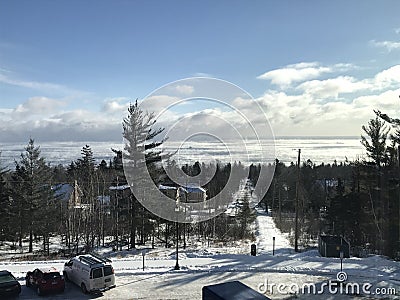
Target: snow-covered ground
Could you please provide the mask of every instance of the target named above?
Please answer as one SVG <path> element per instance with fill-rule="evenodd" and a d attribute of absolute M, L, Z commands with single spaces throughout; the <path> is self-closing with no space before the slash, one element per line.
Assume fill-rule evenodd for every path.
<path fill-rule="evenodd" d="M 258 253 L 269 254 L 273 253 L 273 248 L 275 249 L 274 254 L 279 255 L 287 254 L 292 252 L 293 247 L 290 246 L 287 235 L 283 233 L 276 227 L 272 217 L 267 214 L 263 209 L 257 208 L 258 215 L 256 221 L 257 227 L 257 231 L 256 235 L 257 237 Z"/>
<path fill-rule="evenodd" d="M 287 239 L 275 226 L 271 217 L 259 210 L 256 222 L 258 256 L 250 256 L 250 248 L 248 243 L 239 244 L 233 247 L 219 248 L 215 246 L 209 247 L 193 247 L 185 250 L 181 249 L 179 255 L 179 262 L 181 269 L 177 271 L 173 270 L 175 263 L 175 254 L 174 249 L 157 248 L 153 249 L 147 249 L 145 257 L 145 271 L 142 270 L 142 255 L 140 250 L 111 253 L 108 248 L 101 251 L 112 258 L 116 276 L 116 288 L 106 292 L 100 296 L 83 295 L 78 287 L 68 282 L 64 294 L 46 296 L 45 299 L 89 299 L 93 298 L 114 299 L 201 299 L 202 286 L 235 280 L 239 280 L 256 290 L 260 290 L 272 299 L 285 299 L 295 296 L 289 293 L 296 286 L 300 287 L 305 283 L 315 283 L 318 289 L 332 279 L 336 279 L 336 275 L 340 269 L 340 260 L 336 258 L 327 258 L 321 257 L 316 250 L 299 253 L 294 252 Z M 361 284 L 369 282 L 372 286 L 369 291 L 375 292 L 376 288 L 394 288 L 398 296 L 386 295 L 382 298 L 400 299 L 400 263 L 392 261 L 380 256 L 372 256 L 365 258 L 350 258 L 344 260 L 343 270 L 348 274 L 348 282 Z M 20 281 L 23 289 L 19 299 L 33 299 L 40 298 L 30 289 L 25 287 L 24 278 L 26 272 L 40 266 L 53 266 L 62 271 L 65 260 L 55 260 L 51 261 L 0 261 L 0 269 L 6 269 L 12 272 Z M 336 299 L 344 298 L 349 299 L 355 296 L 347 295 L 330 295 L 327 287 L 323 295 L 295 295 L 299 298 Z M 279 293 L 275 287 L 272 294 L 265 287 L 267 282 L 271 285 L 283 284 L 287 286 L 282 291 L 290 294 Z M 378 295 L 361 295 L 356 297 L 372 299 Z M 275 255 L 272 255 L 272 240 L 275 236 Z"/>

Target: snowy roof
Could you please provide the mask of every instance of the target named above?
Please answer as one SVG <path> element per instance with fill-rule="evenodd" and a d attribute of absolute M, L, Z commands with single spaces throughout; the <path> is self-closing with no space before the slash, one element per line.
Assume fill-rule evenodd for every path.
<path fill-rule="evenodd" d="M 110 196 L 106 195 L 102 196 L 104 195 L 99 195 L 101 196 L 97 196 L 97 199 L 99 202 L 108 203 L 110 202 Z"/>
<path fill-rule="evenodd" d="M 177 188 L 172 186 L 160 185 L 159 184 L 159 189 L 162 190 L 176 190 Z"/>
<path fill-rule="evenodd" d="M 186 191 L 190 193 L 197 192 L 205 193 L 206 191 L 205 189 L 200 186 L 190 185 L 186 185 L 188 186 L 183 186 L 183 187 Z"/>
<path fill-rule="evenodd" d="M 183 186 L 179 187 L 181 191 L 189 193 L 196 193 L 194 192 L 202 193 L 206 193 L 206 190 L 200 186 L 192 185 L 186 185 L 188 186 Z M 163 185 L 159 185 L 159 189 L 162 190 L 175 190 L 178 188 L 176 187 Z"/>
<path fill-rule="evenodd" d="M 109 190 L 125 190 L 130 188 L 130 187 L 127 183 L 126 185 L 112 186 L 109 187 Z"/>
<path fill-rule="evenodd" d="M 54 186 L 52 186 L 53 191 L 54 189 L 55 196 L 60 198 L 60 199 L 64 201 L 68 201 L 74 189 L 72 185 L 65 183 L 63 184 L 58 184 Z"/>

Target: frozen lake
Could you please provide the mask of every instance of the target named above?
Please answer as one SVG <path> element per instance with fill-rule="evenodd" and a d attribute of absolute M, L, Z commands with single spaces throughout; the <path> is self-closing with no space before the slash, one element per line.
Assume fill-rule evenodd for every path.
<path fill-rule="evenodd" d="M 261 144 L 254 141 L 247 141 L 244 148 L 243 143 L 233 141 L 229 141 L 222 143 L 215 141 L 200 142 L 198 141 L 188 141 L 184 142 L 174 141 L 168 141 L 163 146 L 165 151 L 170 152 L 178 151 L 173 158 L 181 164 L 188 163 L 194 163 L 195 161 L 208 162 L 217 160 L 222 162 L 237 161 L 255 163 L 269 162 L 275 157 L 287 164 L 291 162 L 296 162 L 297 156 L 297 149 L 301 149 L 301 155 L 302 161 L 310 160 L 315 163 L 325 163 L 342 162 L 346 160 L 352 161 L 365 156 L 365 152 L 358 137 L 277 137 L 272 145 L 271 141 L 261 141 Z M 98 163 L 103 159 L 108 162 L 114 155 L 110 148 L 119 149 L 123 149 L 123 142 L 45 142 L 35 141 L 35 144 L 41 148 L 42 154 L 51 165 L 60 164 L 66 165 L 81 157 L 81 148 L 87 144 L 91 146 L 95 158 Z M 22 151 L 23 153 L 26 143 L 0 143 L 1 161 L 2 166 L 12 166 L 15 159 L 19 160 Z M 273 144 L 275 148 L 273 152 Z M 262 147 L 264 151 L 260 150 Z"/>

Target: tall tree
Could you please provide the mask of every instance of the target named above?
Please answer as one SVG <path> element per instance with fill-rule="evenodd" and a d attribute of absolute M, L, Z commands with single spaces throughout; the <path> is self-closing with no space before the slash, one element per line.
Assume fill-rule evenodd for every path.
<path fill-rule="evenodd" d="M 19 182 L 19 192 L 23 193 L 17 196 L 18 201 L 20 201 L 21 216 L 29 233 L 29 252 L 33 252 L 33 240 L 34 234 L 42 234 L 45 240 L 49 234 L 46 220 L 50 218 L 53 215 L 50 209 L 49 203 L 52 203 L 55 197 L 54 192 L 51 187 L 52 180 L 51 175 L 51 171 L 41 154 L 40 148 L 34 145 L 34 140 L 30 139 L 28 144 L 25 148 L 25 152 L 21 154 L 21 158 L 19 162 L 16 162 L 16 170 L 17 176 L 16 178 Z M 46 216 L 45 220 L 42 216 Z"/>
<path fill-rule="evenodd" d="M 0 228 L 0 241 L 9 239 L 13 237 L 12 222 L 13 218 L 11 191 L 9 186 L 5 178 L 8 172 L 8 171 L 0 165 L 0 215 L 2 216 L 2 220 Z"/>
<path fill-rule="evenodd" d="M 387 157 L 386 153 L 387 147 L 386 143 L 389 130 L 378 117 L 369 121 L 368 126 L 362 126 L 362 128 L 368 137 L 361 135 L 361 143 L 365 148 L 367 152 L 368 157 L 372 159 L 376 166 L 379 168 L 381 167 L 383 163 L 387 162 Z"/>
<path fill-rule="evenodd" d="M 84 224 L 84 232 L 83 232 L 85 243 L 86 251 L 90 251 L 94 244 L 96 230 L 97 216 L 96 211 L 98 207 L 96 199 L 95 186 L 95 161 L 93 155 L 92 148 L 88 145 L 86 145 L 82 148 L 81 153 L 82 157 L 77 160 L 75 164 L 76 166 L 76 178 L 81 189 L 83 194 L 82 197 L 82 201 L 84 205 L 82 207 L 82 215 Z"/>
<path fill-rule="evenodd" d="M 375 114 L 390 125 L 392 129 L 391 140 L 391 144 L 388 148 L 389 164 L 390 168 L 389 172 L 390 184 L 391 187 L 388 192 L 388 206 L 389 214 L 388 218 L 389 222 L 389 243 L 393 256 L 400 257 L 400 118 L 393 118 L 376 109 Z M 397 248 L 393 247 L 393 244 L 397 244 Z M 397 242 L 395 242 L 397 238 Z"/>
<path fill-rule="evenodd" d="M 157 148 L 162 145 L 164 139 L 157 141 L 156 139 L 164 130 L 164 128 L 154 128 L 156 121 L 154 113 L 145 112 L 139 107 L 137 99 L 134 104 L 130 104 L 128 111 L 128 116 L 123 121 L 123 136 L 125 140 L 124 155 L 129 161 L 131 165 L 132 172 L 136 172 L 145 165 L 154 176 L 157 182 L 156 169 L 156 163 L 162 159 L 163 152 Z M 139 212 L 144 210 L 139 210 L 139 203 L 133 194 L 130 198 L 130 247 L 135 249 L 135 243 L 137 224 L 137 216 Z M 135 184 L 140 184 L 140 182 L 136 182 Z"/>

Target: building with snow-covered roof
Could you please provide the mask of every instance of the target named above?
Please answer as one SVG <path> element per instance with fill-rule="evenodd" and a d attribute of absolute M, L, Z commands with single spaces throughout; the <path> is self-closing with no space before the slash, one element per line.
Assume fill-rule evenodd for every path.
<path fill-rule="evenodd" d="M 66 183 L 58 184 L 51 187 L 53 188 L 55 197 L 67 203 L 68 203 L 68 208 L 81 208 L 82 204 L 81 205 L 82 192 L 78 185 L 76 181 L 75 180 L 74 185 L 73 185 Z"/>
<path fill-rule="evenodd" d="M 159 188 L 164 194 L 173 199 L 178 199 L 182 202 L 192 203 L 197 202 L 203 202 L 207 199 L 207 195 L 206 190 L 200 186 L 193 185 L 179 186 L 177 187 L 175 186 L 159 185 Z"/>

